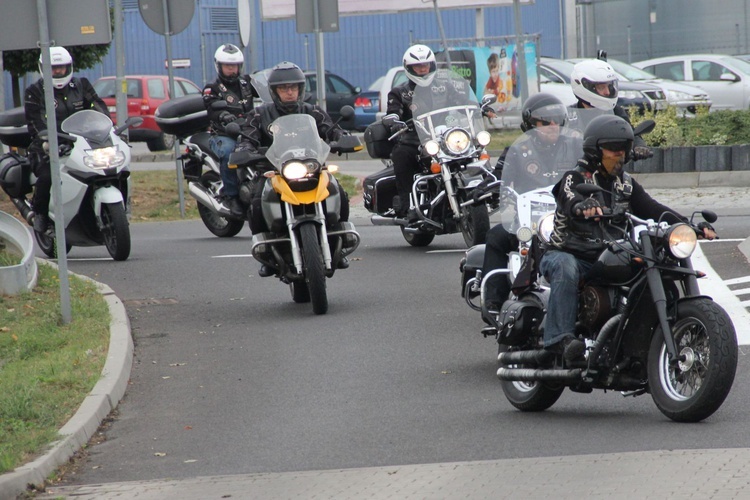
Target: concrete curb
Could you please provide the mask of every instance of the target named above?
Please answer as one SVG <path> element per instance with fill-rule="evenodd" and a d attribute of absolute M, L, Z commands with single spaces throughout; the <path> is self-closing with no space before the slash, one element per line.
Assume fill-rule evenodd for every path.
<path fill-rule="evenodd" d="M 111 317 L 110 324 L 110 340 L 107 357 L 100 379 L 83 401 L 76 413 L 59 431 L 61 439 L 50 445 L 50 449 L 36 460 L 19 467 L 13 471 L 0 476 L 0 500 L 12 500 L 25 491 L 28 485 L 42 485 L 49 475 L 85 445 L 94 434 L 105 417 L 116 407 L 126 390 L 132 365 L 134 347 L 131 335 L 130 324 L 123 304 L 110 287 L 81 275 L 75 276 L 95 283 L 99 291 L 107 302 Z M 41 260 L 45 264 L 54 266 L 53 263 Z"/>

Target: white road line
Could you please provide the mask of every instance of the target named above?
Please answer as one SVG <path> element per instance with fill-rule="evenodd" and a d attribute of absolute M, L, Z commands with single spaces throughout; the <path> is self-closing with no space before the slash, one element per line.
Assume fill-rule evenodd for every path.
<path fill-rule="evenodd" d="M 692 256 L 693 265 L 695 269 L 706 273 L 706 278 L 698 280 L 699 286 L 702 293 L 709 296 L 726 310 L 733 322 L 736 332 L 738 342 L 741 346 L 750 344 L 750 314 L 746 308 L 750 304 L 750 300 L 744 303 L 729 289 L 727 285 L 710 265 L 703 252 L 699 244 Z"/>
<path fill-rule="evenodd" d="M 702 244 L 716 243 L 737 242 L 743 242 L 747 239 L 746 238 L 736 239 L 726 239 L 718 238 L 720 239 L 710 240 L 703 240 L 699 242 Z"/>
<path fill-rule="evenodd" d="M 736 296 L 750 294 L 750 288 L 746 288 L 744 289 L 733 289 L 731 290 Z"/>
<path fill-rule="evenodd" d="M 732 279 L 725 280 L 725 284 L 730 285 L 740 284 L 750 282 L 750 276 L 746 276 L 744 277 L 740 277 Z"/>
<path fill-rule="evenodd" d="M 227 255 L 218 255 L 210 257 L 212 258 L 243 258 L 252 257 L 252 255 L 250 254 L 237 254 L 231 255 L 233 254 L 229 254 Z"/>

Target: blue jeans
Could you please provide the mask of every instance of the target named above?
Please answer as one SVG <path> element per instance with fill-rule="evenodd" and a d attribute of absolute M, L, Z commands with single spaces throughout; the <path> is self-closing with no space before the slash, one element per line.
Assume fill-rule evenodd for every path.
<path fill-rule="evenodd" d="M 540 271 L 551 285 L 544 334 L 544 347 L 549 347 L 561 341 L 566 337 L 575 336 L 575 327 L 578 309 L 578 285 L 581 278 L 592 267 L 593 263 L 579 259 L 567 252 L 549 249 L 544 255 L 540 264 Z"/>
<path fill-rule="evenodd" d="M 235 198 L 239 195 L 238 182 L 236 171 L 228 168 L 228 163 L 229 157 L 235 148 L 236 141 L 230 137 L 219 135 L 213 135 L 209 140 L 209 146 L 211 150 L 220 160 L 220 173 L 223 185 L 222 193 L 226 196 Z"/>

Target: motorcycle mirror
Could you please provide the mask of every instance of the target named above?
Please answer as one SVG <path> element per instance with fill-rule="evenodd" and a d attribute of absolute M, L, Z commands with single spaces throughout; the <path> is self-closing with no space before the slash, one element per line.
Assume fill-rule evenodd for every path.
<path fill-rule="evenodd" d="M 653 130 L 656 124 L 654 120 L 645 120 L 637 125 L 634 129 L 634 136 L 638 136 L 649 133 Z"/>
<path fill-rule="evenodd" d="M 605 192 L 605 190 L 599 186 L 592 184 L 585 183 L 581 183 L 575 187 L 576 191 L 580 194 L 587 197 L 594 194 L 598 192 Z"/>
<path fill-rule="evenodd" d="M 714 212 L 710 210 L 704 210 L 700 212 L 702 216 L 708 223 L 713 224 L 718 218 L 717 214 Z"/>
<path fill-rule="evenodd" d="M 344 120 L 348 120 L 354 117 L 355 113 L 355 111 L 353 107 L 348 105 L 344 105 L 340 110 L 340 115 L 343 121 Z"/>
<path fill-rule="evenodd" d="M 236 136 L 240 135 L 240 131 L 241 131 L 240 125 L 235 122 L 231 122 L 225 126 L 225 130 L 229 136 L 235 137 Z"/>
<path fill-rule="evenodd" d="M 483 108 L 497 102 L 497 96 L 493 94 L 487 94 L 482 97 L 481 103 L 481 107 Z"/>
<path fill-rule="evenodd" d="M 215 110 L 217 111 L 226 109 L 228 105 L 226 101 L 224 100 L 217 100 L 212 103 L 209 106 L 211 110 Z"/>

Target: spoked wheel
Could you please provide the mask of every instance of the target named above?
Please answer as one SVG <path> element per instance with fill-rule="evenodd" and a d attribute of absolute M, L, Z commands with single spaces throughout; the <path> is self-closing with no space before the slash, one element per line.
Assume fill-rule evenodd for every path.
<path fill-rule="evenodd" d="M 39 247 L 43 252 L 46 255 L 50 258 L 58 258 L 56 239 L 57 238 L 48 236 L 45 234 L 34 231 L 34 235 L 36 240 Z M 72 245 L 66 242 L 66 256 L 72 247 Z"/>
<path fill-rule="evenodd" d="M 108 204 L 103 204 L 101 210 L 101 215 L 103 226 L 102 232 L 104 237 L 106 247 L 111 257 L 117 261 L 125 261 L 129 256 L 131 248 L 131 241 L 128 222 L 124 207 L 122 203 L 110 203 Z"/>
<path fill-rule="evenodd" d="M 677 319 L 672 328 L 677 350 L 682 359 L 676 364 L 670 363 L 663 333 L 659 328 L 652 338 L 648 361 L 648 375 L 651 396 L 660 411 L 673 420 L 683 422 L 697 422 L 710 416 L 720 407 L 730 390 L 735 376 L 738 354 L 736 334 L 732 323 L 726 312 L 709 298 L 700 298 L 682 302 L 678 306 Z"/>
<path fill-rule="evenodd" d="M 293 301 L 296 303 L 307 303 L 311 301 L 310 294 L 308 287 L 306 282 L 302 281 L 296 281 L 291 283 L 290 282 L 290 287 Z"/>
<path fill-rule="evenodd" d="M 243 227 L 244 221 L 237 219 L 232 219 L 221 216 L 217 214 L 207 207 L 198 202 L 197 206 L 199 214 L 204 224 L 210 232 L 219 237 L 232 237 L 238 234 Z M 219 175 L 212 170 L 203 174 L 200 179 L 201 184 L 212 193 L 217 192 L 221 181 Z"/>
<path fill-rule="evenodd" d="M 483 203 L 479 205 L 470 205 L 461 209 L 460 227 L 465 242 L 468 247 L 486 243 L 486 235 L 489 229 L 490 225 L 489 213 L 486 204 Z"/>
<path fill-rule="evenodd" d="M 433 240 L 436 234 L 429 232 L 407 232 L 402 225 L 401 229 L 402 235 L 406 242 L 415 247 L 421 247 L 428 246 Z"/>
<path fill-rule="evenodd" d="M 563 393 L 565 386 L 556 384 L 553 385 L 543 382 L 509 381 L 501 380 L 501 386 L 504 393 L 509 402 L 516 408 L 522 411 L 534 412 L 543 411 L 554 405 Z M 498 354 L 508 351 L 507 345 L 500 344 L 498 350 Z"/>
<path fill-rule="evenodd" d="M 305 275 L 308 290 L 314 313 L 319 315 L 327 313 L 328 307 L 325 270 L 316 225 L 313 223 L 304 223 L 299 227 L 301 250 L 304 263 Z"/>

